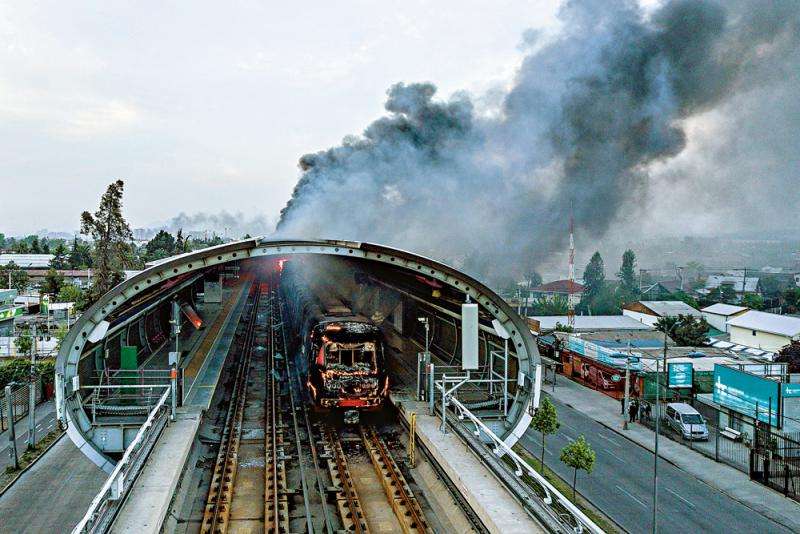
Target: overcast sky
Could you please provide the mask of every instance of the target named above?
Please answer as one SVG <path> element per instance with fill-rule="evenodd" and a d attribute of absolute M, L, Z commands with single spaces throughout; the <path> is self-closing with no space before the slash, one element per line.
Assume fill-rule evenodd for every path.
<path fill-rule="evenodd" d="M 1 232 L 13 235 L 43 230 L 75 230 L 81 210 L 94 209 L 105 186 L 116 177 L 126 181 L 125 214 L 133 227 L 151 226 L 182 212 L 244 211 L 275 218 L 298 178 L 297 161 L 302 154 L 335 145 L 347 134 L 358 133 L 381 113 L 387 87 L 398 81 L 435 81 L 442 97 L 463 89 L 478 94 L 510 82 L 523 53 L 519 48 L 525 29 L 553 27 L 558 1 L 406 1 L 398 2 L 162 2 L 86 2 L 0 2 L 0 207 L 2 214 Z"/>

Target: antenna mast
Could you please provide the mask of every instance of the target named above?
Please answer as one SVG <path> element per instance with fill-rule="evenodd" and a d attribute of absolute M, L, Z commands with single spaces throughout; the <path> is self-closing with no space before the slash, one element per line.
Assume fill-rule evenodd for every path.
<path fill-rule="evenodd" d="M 571 293 L 575 283 L 575 273 L 574 262 L 575 258 L 574 235 L 574 220 L 572 212 L 570 216 L 569 237 L 569 250 L 568 273 L 568 284 L 569 288 L 567 293 L 568 307 L 567 317 L 568 319 L 568 326 L 574 327 L 575 319 L 575 311 Z"/>

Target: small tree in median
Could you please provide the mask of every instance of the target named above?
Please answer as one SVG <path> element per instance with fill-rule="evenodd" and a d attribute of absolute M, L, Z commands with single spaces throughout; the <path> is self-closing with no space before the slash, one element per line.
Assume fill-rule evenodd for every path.
<path fill-rule="evenodd" d="M 548 397 L 544 397 L 532 418 L 531 424 L 533 428 L 541 433 L 542 437 L 541 461 L 542 469 L 544 473 L 544 467 L 545 439 L 546 435 L 555 433 L 561 425 L 557 419 L 557 411 L 554 405 Z"/>
<path fill-rule="evenodd" d="M 572 487 L 573 493 L 573 500 L 575 499 L 577 472 L 580 468 L 590 474 L 593 469 L 596 459 L 596 455 L 582 434 L 577 439 L 565 447 L 561 450 L 560 459 L 563 462 L 574 470 Z"/>

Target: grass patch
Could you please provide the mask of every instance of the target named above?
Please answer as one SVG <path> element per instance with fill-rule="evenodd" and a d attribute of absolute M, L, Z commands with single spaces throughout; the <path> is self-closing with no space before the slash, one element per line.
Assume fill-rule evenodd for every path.
<path fill-rule="evenodd" d="M 572 488 L 571 484 L 563 480 L 560 476 L 545 465 L 543 471 L 540 460 L 531 455 L 531 454 L 517 443 L 513 448 L 516 453 L 530 466 L 539 473 L 553 486 L 563 495 L 574 503 L 580 510 L 604 531 L 610 533 L 618 533 L 619 531 L 612 521 L 599 511 L 578 493 L 573 501 L 572 497 Z M 523 478 L 527 484 L 533 488 L 536 493 L 543 497 L 544 495 L 539 488 L 538 484 L 532 478 L 527 475 L 523 474 Z M 511 464 L 513 468 L 513 461 Z"/>
<path fill-rule="evenodd" d="M 33 447 L 20 454 L 19 459 L 19 469 L 16 469 L 12 466 L 7 466 L 2 474 L 0 474 L 0 491 L 4 490 L 20 472 L 36 460 L 47 448 L 51 444 L 63 434 L 63 431 L 57 429 L 52 431 L 45 436 Z"/>

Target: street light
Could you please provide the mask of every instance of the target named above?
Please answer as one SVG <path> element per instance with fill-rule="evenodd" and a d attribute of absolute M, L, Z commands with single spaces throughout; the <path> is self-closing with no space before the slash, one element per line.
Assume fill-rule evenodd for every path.
<path fill-rule="evenodd" d="M 655 411 L 656 415 L 655 434 L 654 457 L 653 482 L 653 501 L 652 524 L 652 530 L 653 534 L 657 534 L 657 518 L 658 488 L 657 484 L 658 476 L 658 453 L 660 426 L 660 406 L 659 402 L 660 382 L 659 362 L 656 358 L 656 388 Z M 664 369 L 666 373 L 667 359 L 667 335 L 678 325 L 677 321 L 670 326 L 667 325 L 665 320 L 664 327 L 664 340 L 663 351 Z"/>

